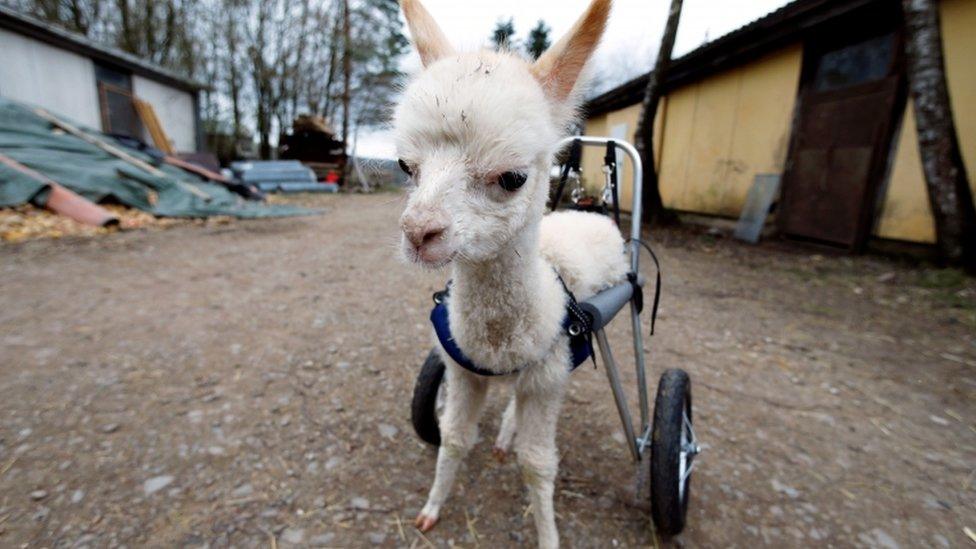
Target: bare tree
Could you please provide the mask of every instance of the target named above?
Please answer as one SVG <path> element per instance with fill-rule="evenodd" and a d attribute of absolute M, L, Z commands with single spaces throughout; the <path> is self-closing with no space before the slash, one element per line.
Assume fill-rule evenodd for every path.
<path fill-rule="evenodd" d="M 943 259 L 952 264 L 964 266 L 976 273 L 976 211 L 954 124 L 945 74 L 938 6 L 938 2 L 931 0 L 902 0 L 907 40 L 906 49 L 910 86 L 914 107 L 920 153 L 931 207 L 935 221 L 938 246 Z"/>
<path fill-rule="evenodd" d="M 342 19 L 334 15 L 331 31 L 329 34 L 328 47 L 329 55 L 327 76 L 325 80 L 325 84 L 320 94 L 323 100 L 321 110 L 315 109 L 324 117 L 329 120 L 333 120 L 335 113 L 335 103 L 332 99 L 336 73 L 337 61 L 339 56 L 340 40 L 340 31 L 342 27 Z M 333 13 L 337 12 L 339 8 L 333 8 Z"/>
<path fill-rule="evenodd" d="M 259 153 L 262 158 L 269 158 L 271 153 L 270 137 L 271 133 L 271 120 L 273 108 L 273 69 L 265 57 L 269 48 L 269 42 L 267 36 L 269 32 L 272 3 L 258 1 L 253 26 L 248 32 L 248 54 L 251 64 L 251 76 L 255 102 L 255 119 L 256 129 L 259 141 Z"/>
<path fill-rule="evenodd" d="M 351 75 L 352 49 L 350 39 L 350 11 L 349 0 L 343 0 L 343 9 L 342 7 L 343 21 L 342 25 L 343 31 L 343 91 L 342 95 L 343 111 L 343 115 L 341 137 L 344 147 L 348 148 L 348 133 L 350 117 L 350 103 L 351 97 L 350 93 Z"/>
<path fill-rule="evenodd" d="M 87 36 L 91 36 L 95 31 L 98 23 L 103 17 L 102 0 L 37 0 L 33 2 L 12 2 L 12 4 L 22 9 L 33 11 L 35 15 L 47 21 Z"/>
<path fill-rule="evenodd" d="M 682 0 L 672 0 L 668 17 L 654 69 L 650 74 L 635 134 L 635 143 L 643 165 L 643 206 L 651 223 L 669 224 L 677 222 L 677 215 L 664 207 L 660 192 L 657 169 L 654 158 L 654 123 L 661 95 L 661 87 L 669 66 L 679 24 L 682 7 Z"/>
<path fill-rule="evenodd" d="M 227 89 L 231 103 L 232 131 L 234 140 L 239 139 L 243 133 L 242 89 L 244 84 L 242 80 L 241 69 L 239 65 L 241 52 L 240 45 L 241 39 L 238 21 L 239 16 L 237 3 L 233 0 L 224 0 L 223 4 L 225 17 L 223 23 L 223 35 L 225 42 L 225 50 L 224 63 L 226 67 L 226 75 Z"/>
<path fill-rule="evenodd" d="M 407 48 L 396 0 L 0 0 L 49 22 L 105 42 L 208 84 L 200 99 L 205 126 L 211 132 L 232 134 L 236 138 L 256 134 L 262 157 L 271 156 L 274 132 L 285 133 L 298 114 L 319 114 L 334 123 L 343 115 L 348 137 L 362 127 L 383 121 L 399 78 L 398 60 Z"/>

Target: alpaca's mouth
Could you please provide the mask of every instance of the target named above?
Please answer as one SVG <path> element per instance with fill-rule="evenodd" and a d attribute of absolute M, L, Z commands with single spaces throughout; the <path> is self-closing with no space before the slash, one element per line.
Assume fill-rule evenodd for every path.
<path fill-rule="evenodd" d="M 405 254 L 410 261 L 428 268 L 439 268 L 447 265 L 454 259 L 456 252 L 443 238 L 436 241 L 415 246 L 408 243 L 404 246 L 405 250 Z"/>

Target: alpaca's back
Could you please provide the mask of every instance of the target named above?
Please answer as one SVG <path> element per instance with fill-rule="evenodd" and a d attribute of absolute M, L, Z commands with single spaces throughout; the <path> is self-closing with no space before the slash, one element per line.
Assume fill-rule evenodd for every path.
<path fill-rule="evenodd" d="M 624 280 L 628 269 L 628 257 L 625 252 L 625 243 L 618 228 L 609 217 L 597 214 L 572 211 L 560 211 L 544 216 L 540 229 L 540 254 L 553 265 L 579 300 L 586 299 L 601 290 Z"/>

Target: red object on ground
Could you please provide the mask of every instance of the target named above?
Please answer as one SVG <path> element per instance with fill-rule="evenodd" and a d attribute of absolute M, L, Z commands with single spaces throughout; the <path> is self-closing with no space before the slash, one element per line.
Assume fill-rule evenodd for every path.
<path fill-rule="evenodd" d="M 325 181 L 327 183 L 338 183 L 339 181 L 339 175 L 338 173 L 334 171 L 330 171 L 326 176 Z"/>
<path fill-rule="evenodd" d="M 52 182 L 46 208 L 84 224 L 103 227 L 119 224 L 119 220 L 111 213 L 61 185 Z"/>
<path fill-rule="evenodd" d="M 48 200 L 45 205 L 48 209 L 82 223 L 95 226 L 103 226 L 117 225 L 120 220 L 103 208 L 66 188 L 40 173 L 0 153 L 0 162 L 32 178 L 49 186 L 50 190 Z"/>

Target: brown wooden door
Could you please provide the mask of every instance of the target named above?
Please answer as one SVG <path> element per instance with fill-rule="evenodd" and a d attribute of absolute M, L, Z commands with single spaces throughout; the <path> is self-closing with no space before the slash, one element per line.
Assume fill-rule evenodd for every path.
<path fill-rule="evenodd" d="M 878 189 L 884 174 L 894 126 L 904 100 L 904 87 L 900 62 L 898 34 L 892 31 L 866 37 L 855 28 L 848 27 L 837 31 L 848 35 L 847 40 L 808 46 L 793 138 L 784 178 L 781 202 L 780 226 L 784 234 L 857 249 L 862 247 L 870 232 Z"/>

